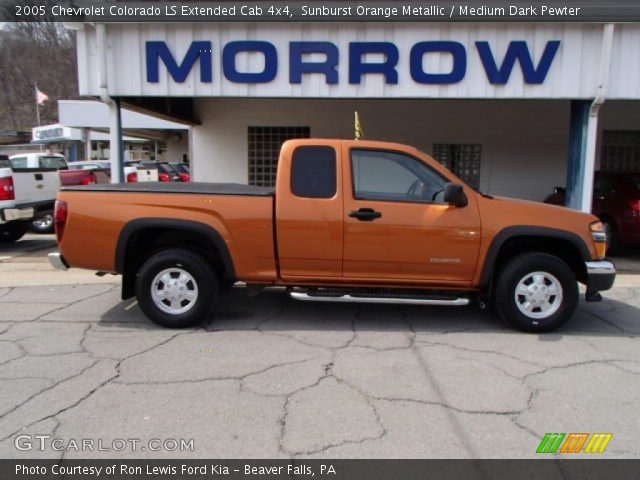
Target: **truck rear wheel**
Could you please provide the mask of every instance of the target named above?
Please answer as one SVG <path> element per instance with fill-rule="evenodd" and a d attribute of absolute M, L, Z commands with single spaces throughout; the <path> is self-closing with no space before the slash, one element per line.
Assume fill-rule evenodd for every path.
<path fill-rule="evenodd" d="M 14 221 L 7 223 L 0 225 L 0 243 L 11 243 L 17 241 L 25 235 L 27 231 L 27 223 L 22 221 Z"/>
<path fill-rule="evenodd" d="M 578 290 L 576 276 L 567 264 L 558 257 L 542 253 L 530 253 L 517 256 L 507 262 L 499 275 L 495 290 L 495 302 L 500 316 L 511 325 L 522 331 L 538 333 L 552 331 L 566 322 L 576 310 L 578 302 Z"/>
<path fill-rule="evenodd" d="M 140 307 L 149 319 L 159 325 L 171 328 L 185 328 L 199 323 L 208 317 L 216 304 L 219 294 L 219 282 L 215 272 L 209 263 L 199 255 L 184 249 L 169 249 L 156 254 L 149 258 L 139 270 L 136 280 L 136 294 Z"/>

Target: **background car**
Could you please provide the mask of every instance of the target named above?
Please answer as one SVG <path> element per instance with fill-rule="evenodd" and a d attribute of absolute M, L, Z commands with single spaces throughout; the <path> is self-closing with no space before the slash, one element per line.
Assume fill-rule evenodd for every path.
<path fill-rule="evenodd" d="M 170 162 L 169 164 L 177 171 L 180 177 L 181 181 L 186 182 L 190 182 L 191 180 L 191 176 L 189 167 L 186 164 L 177 162 Z"/>
<path fill-rule="evenodd" d="M 592 208 L 592 213 L 600 218 L 604 224 L 607 235 L 607 252 L 611 254 L 617 253 L 622 245 L 635 246 L 640 246 L 640 173 L 619 172 L 611 171 L 596 171 L 594 178 L 594 188 Z M 566 202 L 566 190 L 562 187 L 556 187 L 554 193 L 545 198 L 544 202 L 564 206 Z"/>
<path fill-rule="evenodd" d="M 0 243 L 6 243 L 16 241 L 24 235 L 28 228 L 36 232 L 49 233 L 53 232 L 53 211 L 56 195 L 60 187 L 60 175 L 56 167 L 66 167 L 65 157 L 42 154 L 31 154 L 11 157 L 0 156 Z"/>
<path fill-rule="evenodd" d="M 64 172 L 68 171 L 68 165 L 64 156 L 60 154 L 37 152 L 39 153 L 31 153 L 17 154 L 9 157 L 11 168 L 15 171 L 30 171 L 54 169 L 60 173 L 60 184 L 63 184 Z M 37 209 L 35 216 L 28 224 L 28 229 L 36 233 L 53 233 L 54 229 L 53 218 L 53 212 L 49 205 L 45 204 Z"/>
<path fill-rule="evenodd" d="M 88 171 L 94 174 L 94 180 L 96 181 L 85 183 L 73 183 L 65 182 L 63 177 L 62 185 L 72 185 L 98 183 L 110 183 L 111 173 L 111 163 L 107 160 L 93 160 L 91 161 L 82 161 L 69 163 L 69 169 L 79 171 L 77 170 Z M 125 165 L 124 169 L 125 179 L 126 183 L 138 182 L 137 173 L 137 168 L 132 165 Z"/>
<path fill-rule="evenodd" d="M 138 170 L 148 171 L 149 175 L 148 181 L 173 182 L 190 181 L 190 176 L 188 179 L 170 163 L 168 162 L 146 161 L 142 161 L 140 162 L 130 162 L 130 164 L 137 166 Z M 157 179 L 153 179 L 153 170 L 157 171 Z"/>

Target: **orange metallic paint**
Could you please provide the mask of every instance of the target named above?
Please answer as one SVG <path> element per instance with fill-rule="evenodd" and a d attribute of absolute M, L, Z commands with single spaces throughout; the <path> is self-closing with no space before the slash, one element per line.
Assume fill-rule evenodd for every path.
<path fill-rule="evenodd" d="M 116 246 L 121 230 L 129 221 L 140 218 L 186 219 L 206 224 L 217 230 L 225 240 L 235 266 L 237 276 L 245 281 L 258 282 L 269 282 L 276 279 L 276 271 L 274 253 L 272 216 L 273 212 L 273 197 L 251 197 L 224 195 L 194 195 L 146 193 L 60 191 L 58 198 L 67 202 L 69 211 L 68 221 L 60 247 L 61 253 L 70 265 L 89 269 L 114 272 Z"/>
<path fill-rule="evenodd" d="M 294 149 L 300 146 L 321 144 L 332 147 L 336 151 L 337 167 L 339 173 L 342 168 L 342 160 L 340 154 L 341 141 L 337 140 L 324 140 L 320 142 L 312 140 L 301 140 L 294 142 L 286 142 L 282 149 L 279 161 L 276 185 L 276 219 L 279 265 L 282 279 L 287 280 L 302 276 L 308 276 L 322 278 L 340 277 L 342 273 L 343 227 L 343 215 L 342 180 L 341 175 L 337 175 L 337 191 L 335 196 L 329 199 L 315 198 L 301 198 L 292 193 L 290 183 L 290 171 Z"/>
<path fill-rule="evenodd" d="M 417 286 L 474 290 L 478 288 L 481 274 L 492 240 L 504 228 L 515 225 L 550 227 L 573 232 L 584 240 L 593 258 L 599 257 L 588 227 L 595 216 L 540 203 L 482 197 L 437 162 L 415 148 L 385 142 L 312 139 L 286 142 L 281 151 L 274 209 L 273 197 L 221 195 L 80 191 L 60 191 L 58 198 L 67 202 L 69 211 L 67 226 L 60 247 L 62 255 L 72 267 L 114 272 L 116 243 L 123 228 L 129 221 L 140 218 L 174 218 L 201 222 L 216 229 L 226 242 L 234 264 L 237 278 L 245 282 L 284 285 L 333 285 L 401 287 Z M 353 199 L 349 153 L 353 147 L 400 151 L 416 157 L 452 181 L 462 184 L 469 201 L 467 206 L 459 208 L 450 205 L 369 201 Z M 313 199 L 296 197 L 291 193 L 289 172 L 293 150 L 299 145 L 325 145 L 336 149 L 338 162 L 338 187 L 336 197 L 329 199 Z M 348 216 L 348 211 L 370 206 L 384 214 L 374 222 L 361 222 Z"/>
<path fill-rule="evenodd" d="M 428 165 L 453 182 L 461 182 L 424 153 L 413 149 L 409 151 L 401 145 L 367 142 L 366 147 L 360 142 L 343 142 L 343 157 L 345 165 L 343 169 L 344 225 L 344 241 L 343 274 L 344 278 L 376 278 L 386 281 L 410 281 L 417 284 L 469 286 L 476 267 L 481 232 L 480 218 L 473 190 L 463 185 L 470 203 L 465 208 L 457 208 L 451 205 L 419 202 L 396 202 L 361 200 L 354 198 L 351 165 L 351 152 L 352 148 L 391 151 L 407 153 Z M 382 214 L 381 218 L 371 222 L 364 222 L 348 216 L 345 212 L 371 207 Z"/>

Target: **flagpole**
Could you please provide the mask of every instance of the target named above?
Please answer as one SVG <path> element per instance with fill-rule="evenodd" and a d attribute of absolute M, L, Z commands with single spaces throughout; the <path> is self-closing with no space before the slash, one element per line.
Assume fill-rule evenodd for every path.
<path fill-rule="evenodd" d="M 37 91 L 38 91 L 37 86 L 38 85 L 34 83 L 34 89 L 36 108 L 37 122 L 37 126 L 40 126 L 40 118 L 39 107 Z"/>

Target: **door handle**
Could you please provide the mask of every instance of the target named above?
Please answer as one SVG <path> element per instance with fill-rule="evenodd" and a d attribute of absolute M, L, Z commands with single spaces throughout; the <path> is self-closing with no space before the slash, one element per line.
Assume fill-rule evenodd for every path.
<path fill-rule="evenodd" d="M 371 208 L 360 208 L 360 209 L 348 212 L 349 217 L 355 218 L 361 221 L 372 221 L 381 217 L 382 213 L 375 210 Z"/>

